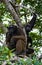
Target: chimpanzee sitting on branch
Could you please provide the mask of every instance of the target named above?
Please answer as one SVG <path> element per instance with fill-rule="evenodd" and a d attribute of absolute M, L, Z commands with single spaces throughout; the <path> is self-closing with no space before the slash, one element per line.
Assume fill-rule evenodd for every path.
<path fill-rule="evenodd" d="M 25 44 L 25 39 L 24 35 L 20 29 L 16 26 L 12 25 L 8 27 L 8 32 L 6 34 L 6 43 L 9 49 L 12 49 L 17 48 L 15 49 L 19 52 L 16 54 L 21 54 L 21 52 L 24 52 L 25 54 L 25 50 L 26 52 L 26 54 L 30 54 L 34 52 L 34 50 L 29 48 L 28 47 L 29 42 L 30 42 L 32 47 L 32 40 L 30 36 L 29 38 L 29 33 L 32 29 L 35 23 L 36 19 L 36 17 L 37 17 L 35 13 L 34 12 L 33 17 L 29 24 L 26 25 L 25 28 L 27 36 L 27 48 Z M 18 37 L 13 37 L 13 36 L 17 36 Z M 27 49 L 28 50 L 26 50 L 26 49 Z"/>
<path fill-rule="evenodd" d="M 20 28 L 14 25 L 10 25 L 8 28 L 8 32 L 6 34 L 6 43 L 7 45 L 10 50 L 15 49 L 17 55 L 21 54 L 23 52 L 26 56 L 26 50 L 25 52 L 26 48 L 26 43 L 25 45 L 26 41 L 25 43 L 25 38 L 24 34 Z"/>

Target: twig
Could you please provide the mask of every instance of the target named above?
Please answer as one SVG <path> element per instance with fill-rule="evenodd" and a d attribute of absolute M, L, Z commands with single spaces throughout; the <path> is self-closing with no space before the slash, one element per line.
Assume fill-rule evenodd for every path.
<path fill-rule="evenodd" d="M 28 10 L 32 13 L 33 13 L 33 8 L 32 7 L 28 8 L 27 6 L 19 5 L 15 5 L 16 7 L 20 7 L 24 8 Z"/>
<path fill-rule="evenodd" d="M 0 41 L 3 45 L 4 44 L 1 39 Z"/>

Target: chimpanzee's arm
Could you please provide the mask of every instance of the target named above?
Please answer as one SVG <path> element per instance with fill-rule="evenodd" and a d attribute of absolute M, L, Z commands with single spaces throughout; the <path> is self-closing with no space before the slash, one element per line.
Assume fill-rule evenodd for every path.
<path fill-rule="evenodd" d="M 25 27 L 26 32 L 30 32 L 34 26 L 34 23 L 35 25 L 37 15 L 36 15 L 34 12 L 33 17 L 31 20 Z"/>
<path fill-rule="evenodd" d="M 33 17 L 30 22 L 29 24 L 32 30 L 32 28 L 33 28 L 36 21 L 36 18 L 37 16 L 34 12 Z"/>

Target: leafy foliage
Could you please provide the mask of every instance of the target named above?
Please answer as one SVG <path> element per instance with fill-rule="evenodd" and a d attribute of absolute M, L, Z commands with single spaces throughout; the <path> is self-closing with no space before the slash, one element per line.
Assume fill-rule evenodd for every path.
<path fill-rule="evenodd" d="M 15 56 L 13 52 L 12 54 L 11 51 L 6 47 L 2 46 L 1 48 L 0 46 L 0 65 L 2 64 L 2 62 L 6 60 L 7 62 L 7 64 L 11 65 L 12 63 L 10 60 L 11 57 Z M 42 62 L 37 59 L 35 55 L 31 58 L 33 59 L 31 59 L 28 57 L 27 59 L 21 58 L 20 57 L 20 61 L 16 61 L 15 64 L 13 61 L 14 65 L 33 65 L 31 64 L 36 65 L 42 65 Z M 4 52 L 3 53 L 3 51 L 4 51 Z"/>
<path fill-rule="evenodd" d="M 0 65 L 2 64 L 2 62 L 6 60 L 7 62 L 7 64 L 11 65 L 11 63 L 10 58 L 16 55 L 13 54 L 15 53 L 11 53 L 11 51 L 6 47 L 2 46 L 1 48 L 0 46 Z M 21 58 L 20 57 L 20 61 L 17 61 L 13 64 L 16 65 L 33 65 L 31 64 L 36 65 L 42 65 L 42 62 L 39 61 L 35 56 L 35 54 L 32 58 L 31 60 L 29 57 L 27 59 Z"/>

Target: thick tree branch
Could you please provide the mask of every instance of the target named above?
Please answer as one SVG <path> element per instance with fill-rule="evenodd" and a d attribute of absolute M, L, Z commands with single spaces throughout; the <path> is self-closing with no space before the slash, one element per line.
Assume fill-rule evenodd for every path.
<path fill-rule="evenodd" d="M 15 5 L 18 5 L 16 4 L 16 0 L 9 0 L 11 4 L 15 10 L 19 18 L 20 16 L 19 10 L 21 8 Z"/>
<path fill-rule="evenodd" d="M 8 1 L 7 4 L 6 4 L 12 15 L 18 26 L 22 27 L 21 21 L 16 12 L 15 11 L 15 10 Z M 8 4 L 9 4 L 9 5 L 8 6 Z"/>
<path fill-rule="evenodd" d="M 16 12 L 12 5 L 11 6 L 10 0 L 0 0 L 5 3 L 8 9 L 13 17 L 13 18 L 16 22 L 17 25 L 21 27 L 23 27 L 21 23 L 21 21 Z"/>

